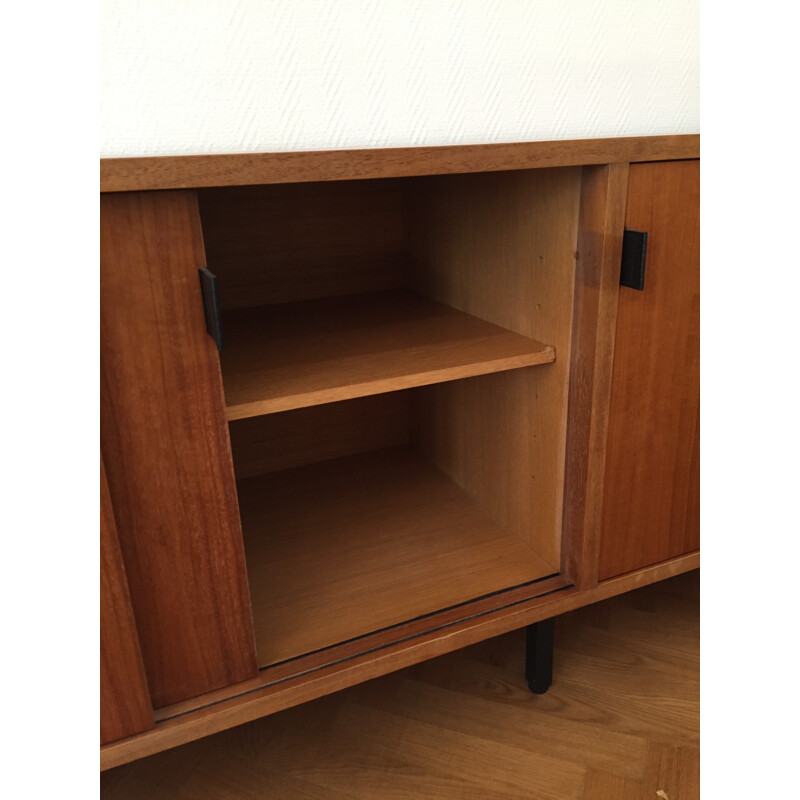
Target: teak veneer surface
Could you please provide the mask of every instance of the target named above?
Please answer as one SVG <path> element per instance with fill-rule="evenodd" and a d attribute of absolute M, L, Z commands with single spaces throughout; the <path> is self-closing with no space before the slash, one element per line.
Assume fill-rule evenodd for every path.
<path fill-rule="evenodd" d="M 695 158 L 699 157 L 700 139 L 699 134 L 639 137 L 629 137 L 452 146 L 205 155 L 120 158 L 101 159 L 101 192 L 108 192 L 378 178 L 474 172 L 485 172 L 594 164 Z"/>
<path fill-rule="evenodd" d="M 258 660 L 262 667 L 494 592 L 552 574 L 555 570 L 487 513 L 444 474 L 404 447 L 351 456 L 241 481 L 238 486 L 256 633 Z"/>
<path fill-rule="evenodd" d="M 235 186 L 237 184 L 352 180 L 362 178 L 402 177 L 411 175 L 440 175 L 442 177 L 401 180 L 403 201 L 413 206 L 421 199 L 424 207 L 423 220 L 430 211 L 440 214 L 436 226 L 420 228 L 412 215 L 410 229 L 404 233 L 414 257 L 434 258 L 412 274 L 411 287 L 448 305 L 507 328 L 508 330 L 554 344 L 559 354 L 559 360 L 544 367 L 522 368 L 485 376 L 409 390 L 410 393 L 419 393 L 422 402 L 410 404 L 411 419 L 407 421 L 400 409 L 375 406 L 372 428 L 355 437 L 347 428 L 353 415 L 349 409 L 343 416 L 343 428 L 327 441 L 314 442 L 313 430 L 300 440 L 295 451 L 288 452 L 285 460 L 282 455 L 264 457 L 254 448 L 246 453 L 244 471 L 275 470 L 321 457 L 393 443 L 393 440 L 402 437 L 407 425 L 411 427 L 411 441 L 427 457 L 433 459 L 452 480 L 407 450 L 384 451 L 301 467 L 241 481 L 244 515 L 250 486 L 256 496 L 264 486 L 272 485 L 276 493 L 270 509 L 260 498 L 253 518 L 259 523 L 254 528 L 259 546 L 284 547 L 289 537 L 274 536 L 270 515 L 275 511 L 295 519 L 300 508 L 309 520 L 310 541 L 314 546 L 306 549 L 319 550 L 327 535 L 331 534 L 336 545 L 341 526 L 320 524 L 319 515 L 329 515 L 339 502 L 345 506 L 352 501 L 343 498 L 341 489 L 354 471 L 344 468 L 348 463 L 368 464 L 372 458 L 383 462 L 387 468 L 398 469 L 404 459 L 415 464 L 408 470 L 412 488 L 428 468 L 437 476 L 437 481 L 425 481 L 419 496 L 433 491 L 433 484 L 443 480 L 448 493 L 455 493 L 460 498 L 452 507 L 441 497 L 435 515 L 445 520 L 432 534 L 432 539 L 424 539 L 424 546 L 441 540 L 443 530 L 452 536 L 457 528 L 461 503 L 472 503 L 494 528 L 512 539 L 530 555 L 537 555 L 508 531 L 497 517 L 507 524 L 503 480 L 499 483 L 476 469 L 480 447 L 483 446 L 481 436 L 487 437 L 492 429 L 501 431 L 522 421 L 526 426 L 523 438 L 530 439 L 530 458 L 522 465 L 532 478 L 547 464 L 557 477 L 551 484 L 545 504 L 532 502 L 531 520 L 546 519 L 561 507 L 550 502 L 551 489 L 559 490 L 562 476 L 566 403 L 557 398 L 560 385 L 566 391 L 566 370 L 570 369 L 571 290 L 575 264 L 567 262 L 562 252 L 561 234 L 576 241 L 577 203 L 572 211 L 568 190 L 559 202 L 554 222 L 547 225 L 545 216 L 553 208 L 554 186 L 547 190 L 548 175 L 557 176 L 558 170 L 530 170 L 520 181 L 505 170 L 698 157 L 699 136 L 484 145 L 470 147 L 407 149 L 340 152 L 249 154 L 164 159 L 111 159 L 102 161 L 103 191 L 170 188 L 190 185 L 180 181 L 194 180 L 196 186 Z M 600 545 L 588 527 L 591 519 L 578 519 L 574 537 L 566 533 L 565 573 L 580 585 L 572 588 L 559 576 L 487 597 L 477 603 L 488 606 L 471 617 L 469 609 L 477 608 L 476 601 L 448 610 L 457 617 L 438 629 L 426 616 L 408 623 L 415 631 L 408 638 L 392 638 L 399 629 L 392 628 L 335 646 L 331 649 L 273 665 L 239 683 L 173 704 L 156 712 L 156 728 L 101 748 L 102 769 L 216 732 L 443 653 L 698 566 L 699 554 L 695 552 L 596 584 L 598 566 L 587 563 Z M 176 309 L 184 308 L 184 303 L 191 311 L 192 335 L 185 339 L 183 327 L 179 329 L 179 340 L 169 336 L 166 320 L 155 315 L 154 323 L 142 327 L 137 321 L 127 347 L 132 347 L 137 336 L 144 336 L 146 347 L 134 360 L 136 368 L 125 377 L 131 396 L 136 395 L 135 370 L 152 370 L 161 363 L 158 355 L 149 357 L 160 347 L 167 355 L 165 396 L 172 397 L 175 384 L 192 390 L 190 381 L 184 382 L 183 360 L 188 356 L 180 353 L 186 346 L 193 359 L 199 339 L 205 339 L 204 359 L 210 354 L 208 364 L 214 372 L 216 354 L 210 339 L 202 331 L 202 315 L 195 312 L 200 307 L 196 282 L 182 268 L 192 262 L 192 270 L 203 265 L 196 206 L 181 221 L 178 208 L 193 192 L 151 192 L 127 196 L 126 204 L 166 202 L 157 198 L 177 197 L 175 209 L 166 205 L 162 213 L 166 222 L 158 225 L 158 214 L 149 214 L 144 230 L 145 247 L 151 254 L 138 265 L 119 260 L 118 267 L 133 267 L 134 278 L 150 260 L 156 294 L 147 301 L 138 289 L 133 291 L 132 305 L 142 304 L 145 307 L 154 300 L 158 310 L 165 295 L 167 307 L 179 297 Z M 584 376 L 593 388 L 586 393 L 585 381 L 574 393 L 570 384 L 569 442 L 572 439 L 573 403 L 577 419 L 587 422 L 587 436 L 576 443 L 573 458 L 584 458 L 588 448 L 595 467 L 579 480 L 579 490 L 596 505 L 603 489 L 603 469 L 597 469 L 596 445 L 603 439 L 606 411 L 603 406 L 609 376 L 605 375 L 610 353 L 614 352 L 613 330 L 608 334 L 608 319 L 614 305 L 592 295 L 599 290 L 593 276 L 606 283 L 603 273 L 588 271 L 584 290 L 591 306 L 581 325 L 572 328 L 572 335 L 584 340 L 576 343 L 576 353 L 585 345 L 594 370 Z M 578 183 L 582 215 L 588 214 L 582 222 L 575 257 L 579 262 L 593 248 L 601 250 L 600 260 L 591 265 L 606 271 L 617 243 L 620 196 L 624 197 L 624 190 L 620 193 L 621 175 L 627 170 L 627 163 L 583 169 L 584 177 Z M 458 393 L 450 390 L 473 385 L 478 387 L 485 381 L 489 395 L 496 400 L 508 378 L 515 394 L 519 390 L 531 398 L 530 416 L 519 417 L 498 405 L 500 412 L 476 438 L 481 446 L 452 448 L 445 430 L 437 435 L 443 440 L 444 449 L 429 436 L 434 428 L 439 429 Z M 376 216 L 383 222 L 391 222 L 383 242 L 383 234 L 375 233 L 376 250 L 384 272 L 375 286 L 365 286 L 360 270 L 367 268 L 367 277 L 374 278 L 364 260 L 352 274 L 356 291 L 392 286 L 397 278 L 406 283 L 402 269 L 398 272 L 394 260 L 397 242 L 396 195 L 387 195 L 385 207 Z M 193 431 L 194 417 L 205 414 L 206 399 L 188 398 L 188 418 L 182 421 L 171 405 L 169 425 L 163 426 L 158 420 L 145 421 L 149 401 L 146 393 L 137 397 L 143 408 L 142 423 L 150 439 L 160 436 L 166 440 L 154 447 L 169 446 L 174 436 Z M 351 496 L 362 497 L 364 512 L 356 522 L 373 537 L 382 525 L 373 525 L 370 520 L 387 512 L 381 493 L 369 490 L 381 471 L 373 466 L 362 470 L 363 485 L 351 487 Z M 413 524 L 415 514 L 430 522 L 430 512 L 397 497 L 390 501 L 388 510 L 400 520 L 394 527 L 403 532 L 408 527 L 420 535 L 420 525 Z M 311 273 L 318 271 L 320 286 L 332 277 L 342 264 L 317 263 L 326 248 L 318 246 L 307 257 L 301 253 L 301 268 Z M 359 564 L 366 575 L 378 574 L 387 548 L 367 548 L 365 557 L 351 562 Z M 473 401 L 468 398 L 466 412 L 453 428 L 468 427 L 471 419 L 479 420 L 484 388 L 474 393 Z M 119 440 L 113 438 L 121 433 L 112 430 L 108 437 L 104 423 L 104 449 L 111 453 L 112 471 L 120 475 Z M 349 551 L 332 546 L 327 564 L 316 563 L 324 582 L 327 568 L 349 563 Z M 212 384 L 216 386 L 214 431 L 224 430 L 223 399 L 218 370 Z M 241 424 L 250 424 L 267 445 L 275 440 L 276 432 L 280 441 L 280 426 L 266 425 L 261 431 L 256 418 L 242 419 Z M 223 445 L 223 470 L 217 488 L 230 496 L 230 455 L 226 436 Z M 291 299 L 294 290 L 290 282 L 297 279 L 293 265 L 286 265 L 280 287 L 282 293 L 285 285 L 290 293 L 269 295 L 271 301 Z M 346 615 L 331 613 L 330 607 L 316 617 L 315 634 L 337 624 Z M 492 217 L 492 207 L 511 192 L 517 199 L 532 198 L 523 206 L 512 204 L 511 216 L 500 206 Z M 305 479 L 296 481 L 295 475 L 329 475 L 329 489 L 322 492 L 322 505 L 318 501 L 319 486 Z M 303 407 L 305 404 L 290 407 L 301 411 L 291 411 L 290 414 L 312 413 L 309 421 L 325 425 L 327 412 L 317 418 L 313 412 L 324 412 L 327 406 Z M 463 189 L 476 191 L 466 205 L 462 200 L 461 176 L 446 173 L 485 172 L 495 174 L 467 177 Z M 450 575 L 443 567 L 452 560 L 450 553 L 441 559 L 428 559 L 441 568 L 437 580 L 429 579 L 436 594 L 443 575 Z M 499 243 L 491 270 L 485 269 L 487 262 L 473 243 L 490 250 L 493 243 Z M 610 787 L 619 788 L 614 780 L 593 780 L 586 785 L 613 795 Z M 374 605 L 380 609 L 381 596 L 368 593 L 358 600 L 364 609 Z M 650 759 L 653 765 L 670 762 L 670 753 L 655 751 Z M 150 477 L 146 471 L 138 473 L 145 486 L 148 479 L 167 483 L 172 479 L 162 474 Z M 524 595 L 525 590 L 558 581 L 542 595 Z M 450 181 L 431 190 L 417 188 L 417 181 Z M 183 641 L 199 636 L 203 647 L 207 633 L 190 627 Z M 320 575 L 312 579 L 306 566 L 296 566 L 296 573 L 319 585 Z M 203 658 L 198 662 L 188 658 L 190 676 L 201 673 Z M 401 546 L 398 559 L 402 572 L 405 564 L 415 576 L 414 562 L 403 557 Z M 248 305 L 245 280 L 235 305 Z M 205 544 L 200 536 L 201 554 L 195 559 L 202 574 Z M 124 306 L 124 295 L 119 287 L 114 315 Z M 477 179 L 496 179 L 498 185 L 480 187 Z M 518 564 L 489 567 L 505 574 Z M 573 182 L 568 168 L 561 179 L 565 188 Z M 323 226 L 336 243 L 336 224 Z M 390 496 L 403 482 L 391 477 Z M 498 463 L 497 453 L 488 453 L 487 465 Z M 194 608 L 194 614 L 209 618 L 208 609 Z M 531 270 L 535 254 L 544 265 Z M 399 545 L 395 540 L 386 543 L 389 553 Z M 128 499 L 121 494 L 123 520 Z M 512 497 L 524 499 L 525 494 L 512 489 Z M 120 330 L 114 343 L 118 349 L 123 340 Z M 329 653 L 346 653 L 339 660 L 331 659 Z M 301 547 L 290 557 L 302 561 Z M 392 385 L 375 391 L 388 392 L 401 386 Z M 373 651 L 364 642 L 381 641 Z M 425 271 L 434 280 L 432 285 L 425 285 Z M 533 438 L 545 433 L 547 438 L 535 444 Z M 438 418 L 427 413 L 439 406 Z M 200 379 L 200 394 L 209 384 Z M 186 322 L 186 317 L 178 313 L 180 327 Z M 461 553 L 462 543 L 453 546 L 452 551 Z M 141 573 L 142 565 L 134 561 L 134 570 Z M 164 390 L 156 380 L 155 395 Z M 515 499 L 509 510 L 522 506 Z M 241 653 L 238 642 L 230 652 Z M 248 440 L 249 432 L 243 428 L 243 441 Z M 526 317 L 525 307 L 537 311 Z M 305 420 L 297 417 L 296 425 L 302 427 Z M 545 574 L 552 574 L 553 567 L 546 565 Z M 395 567 L 390 571 L 389 580 L 395 579 Z M 565 495 L 565 511 L 572 500 Z M 341 631 L 331 638 L 341 642 Z M 160 279 L 156 273 L 160 270 L 168 274 Z M 474 522 L 474 510 L 465 515 Z M 109 198 L 125 198 L 125 195 L 106 195 Z M 541 381 L 527 376 L 541 374 Z M 177 367 L 177 379 L 169 378 Z M 266 418 L 278 421 L 282 414 Z M 217 204 L 224 211 L 224 198 Z M 148 381 L 140 381 L 142 387 L 149 387 Z M 597 325 L 594 333 L 585 328 Z M 128 229 L 127 238 L 136 240 Z M 561 232 L 549 234 L 550 227 Z M 342 242 L 344 256 L 348 243 Z M 541 200 L 541 206 L 536 206 L 536 196 Z M 576 314 L 580 313 L 576 294 Z M 465 492 L 455 485 L 460 484 L 468 490 Z M 424 382 L 404 385 L 423 386 Z M 258 271 L 257 258 L 252 269 Z M 477 204 L 470 214 L 469 205 Z M 504 250 L 503 241 L 511 242 Z M 187 251 L 194 254 L 186 260 Z M 476 552 L 480 552 L 479 536 Z M 540 209 L 531 217 L 531 210 Z M 516 515 L 524 521 L 525 514 Z M 337 596 L 342 595 L 341 589 L 336 590 Z M 465 575 L 474 565 L 468 565 Z M 485 224 L 480 219 L 487 215 Z"/>
<path fill-rule="evenodd" d="M 554 684 L 545 696 L 531 695 L 523 676 L 525 632 L 515 631 L 239 728 L 102 775 L 102 800 L 140 800 L 272 798 L 279 800 L 659 800 L 698 800 L 699 727 L 699 577 L 695 572 L 560 617 L 556 623 Z"/>
<path fill-rule="evenodd" d="M 224 318 L 225 344 L 221 357 L 228 419 L 233 420 L 258 415 L 549 362 L 555 358 L 553 347 L 504 329 L 411 292 L 389 291 L 290 303 L 231 312 Z"/>
<path fill-rule="evenodd" d="M 606 459 L 599 574 L 604 579 L 698 549 L 700 541 L 699 483 L 700 339 L 700 161 L 631 165 L 625 226 L 648 233 L 644 291 L 620 286 Z"/>
<path fill-rule="evenodd" d="M 154 727 L 154 717 L 132 608 L 104 468 L 101 460 L 100 533 L 100 735 L 101 745 Z"/>
<path fill-rule="evenodd" d="M 205 260 L 194 192 L 153 192 L 104 195 L 101 200 L 101 449 L 153 704 L 158 707 L 245 679 L 256 672 L 250 606 L 220 372 L 215 346 L 206 332 L 198 273 Z"/>
<path fill-rule="evenodd" d="M 540 595 L 505 606 L 502 602 L 505 593 L 492 599 L 499 602 L 493 611 L 473 616 L 464 613 L 465 609 L 456 609 L 462 616 L 461 620 L 442 629 L 431 628 L 429 619 L 421 620 L 430 632 L 421 627 L 417 635 L 389 643 L 377 650 L 368 650 L 357 656 L 329 663 L 325 666 L 276 683 L 272 681 L 271 673 L 291 664 L 277 666 L 262 671 L 257 678 L 239 685 L 242 692 L 229 694 L 226 700 L 218 691 L 196 701 L 191 711 L 188 703 L 176 705 L 177 716 L 160 716 L 155 729 L 101 748 L 101 769 L 107 769 L 284 709 L 425 660 L 613 596 L 700 567 L 699 553 L 694 553 L 639 571 L 605 581 L 588 590 L 566 589 Z M 554 578 L 541 582 L 561 581 Z"/>
<path fill-rule="evenodd" d="M 435 635 L 447 635 L 450 629 L 479 618 L 489 616 L 536 598 L 544 598 L 571 588 L 570 584 L 559 575 L 552 575 L 536 581 L 491 594 L 429 614 L 296 658 L 261 669 L 256 678 L 157 710 L 155 714 L 156 725 L 173 721 L 186 714 L 207 710 L 212 706 L 266 689 L 301 688 L 303 676 L 325 671 L 348 662 L 360 662 L 362 667 L 370 668 L 369 654 L 376 654 L 379 660 L 384 653 L 393 651 L 393 656 L 398 657 L 404 643 L 425 639 L 429 645 L 435 643 Z"/>
<path fill-rule="evenodd" d="M 625 164 L 601 165 L 582 169 L 571 353 L 562 529 L 564 573 L 581 589 L 597 585 L 598 559 L 603 500 L 603 484 L 614 349 L 614 337 L 629 166 Z"/>

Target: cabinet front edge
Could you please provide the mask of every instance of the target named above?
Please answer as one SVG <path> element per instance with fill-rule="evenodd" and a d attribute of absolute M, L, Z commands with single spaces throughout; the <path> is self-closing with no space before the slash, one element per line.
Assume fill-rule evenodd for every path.
<path fill-rule="evenodd" d="M 604 581 L 591 589 L 581 591 L 571 586 L 500 610 L 498 614 L 465 621 L 447 631 L 436 631 L 411 643 L 401 643 L 403 648 L 389 648 L 348 662 L 330 665 L 307 676 L 302 675 L 277 686 L 265 686 L 260 692 L 255 679 L 249 683 L 246 693 L 159 723 L 150 731 L 101 747 L 101 770 L 109 769 L 171 748 L 331 693 L 363 681 L 525 626 L 700 567 L 699 550 L 644 569 Z"/>
<path fill-rule="evenodd" d="M 591 165 L 608 163 L 669 160 L 700 158 L 700 134 L 675 135 L 584 139 L 507 143 L 397 148 L 169 156 L 102 158 L 100 162 L 101 192 L 116 192 L 242 185 L 364 179 Z"/>

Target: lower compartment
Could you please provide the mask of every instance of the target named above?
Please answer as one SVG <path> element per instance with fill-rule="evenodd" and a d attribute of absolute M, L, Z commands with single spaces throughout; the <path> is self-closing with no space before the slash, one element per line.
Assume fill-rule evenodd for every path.
<path fill-rule="evenodd" d="M 477 597 L 553 574 L 553 568 L 497 521 L 450 478 L 407 448 L 393 448 L 332 460 L 240 481 L 239 494 L 254 615 L 259 666 L 263 667 L 455 605 Z"/>
<path fill-rule="evenodd" d="M 501 591 L 559 573 L 558 509 L 541 501 L 546 474 L 537 444 L 545 433 L 531 382 L 540 366 L 234 421 L 230 424 L 259 667 L 268 667 Z"/>

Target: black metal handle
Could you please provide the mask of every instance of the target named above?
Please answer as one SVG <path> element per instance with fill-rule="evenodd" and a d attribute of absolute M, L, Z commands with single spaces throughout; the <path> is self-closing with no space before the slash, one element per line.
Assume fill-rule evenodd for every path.
<path fill-rule="evenodd" d="M 639 290 L 644 290 L 645 269 L 648 233 L 644 232 L 626 229 L 623 236 L 622 257 L 620 280 L 620 285 Z"/>
<path fill-rule="evenodd" d="M 213 338 L 219 351 L 222 351 L 223 342 L 220 309 L 216 276 L 206 268 L 201 268 L 199 272 L 207 333 Z"/>

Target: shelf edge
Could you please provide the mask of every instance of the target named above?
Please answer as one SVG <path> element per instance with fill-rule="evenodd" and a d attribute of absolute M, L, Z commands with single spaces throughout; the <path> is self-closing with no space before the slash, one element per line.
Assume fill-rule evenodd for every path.
<path fill-rule="evenodd" d="M 552 363 L 555 359 L 555 348 L 550 345 L 542 345 L 542 349 L 529 354 L 498 359 L 493 361 L 476 363 L 389 378 L 380 378 L 359 384 L 328 388 L 296 395 L 286 395 L 281 397 L 226 405 L 226 419 L 232 421 L 352 399 L 490 374 Z"/>

